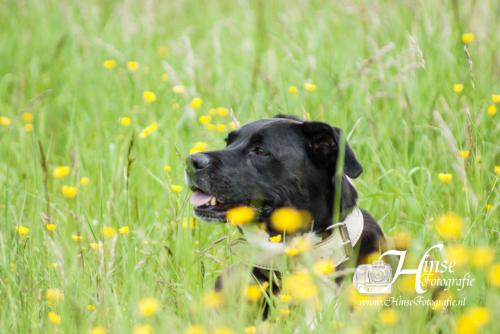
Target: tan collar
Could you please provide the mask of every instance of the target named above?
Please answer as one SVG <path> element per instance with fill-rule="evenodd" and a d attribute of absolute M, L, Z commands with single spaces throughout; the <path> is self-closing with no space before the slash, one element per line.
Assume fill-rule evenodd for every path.
<path fill-rule="evenodd" d="M 327 229 L 333 232 L 325 239 L 323 239 L 315 233 L 310 232 L 291 239 L 286 242 L 276 243 L 269 241 L 269 234 L 255 226 L 243 226 L 242 231 L 244 235 L 245 239 L 239 239 L 229 245 L 230 252 L 246 262 L 246 263 L 256 267 L 268 270 L 282 271 L 287 267 L 290 257 L 286 256 L 286 250 L 294 246 L 300 239 L 307 240 L 313 247 L 308 252 L 314 261 L 325 259 L 331 259 L 336 267 L 348 260 L 352 252 L 352 248 L 356 245 L 360 238 L 364 227 L 364 220 L 362 212 L 359 208 L 354 208 L 343 221 L 333 225 Z M 300 261 L 300 255 L 295 257 Z"/>

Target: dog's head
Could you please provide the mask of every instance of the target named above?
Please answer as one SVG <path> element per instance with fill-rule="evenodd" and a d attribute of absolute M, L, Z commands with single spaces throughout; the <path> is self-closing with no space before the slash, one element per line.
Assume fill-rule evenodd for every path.
<path fill-rule="evenodd" d="M 339 155 L 342 135 L 341 130 L 321 122 L 304 122 L 288 116 L 277 116 L 276 118 L 259 120 L 245 125 L 236 131 L 230 132 L 226 139 L 227 146 L 222 150 L 197 153 L 188 157 L 186 173 L 189 185 L 194 193 L 191 199 L 195 213 L 199 217 L 206 220 L 225 221 L 227 209 L 241 205 L 253 206 L 259 213 L 259 221 L 266 221 L 274 209 L 286 206 L 308 211 L 314 219 L 315 228 L 331 221 L 334 190 L 335 186 L 333 181 Z M 344 174 L 351 178 L 356 178 L 361 174 L 362 168 L 349 146 L 344 141 Z M 341 206 L 347 208 L 355 205 L 356 192 L 345 176 L 342 183 Z"/>

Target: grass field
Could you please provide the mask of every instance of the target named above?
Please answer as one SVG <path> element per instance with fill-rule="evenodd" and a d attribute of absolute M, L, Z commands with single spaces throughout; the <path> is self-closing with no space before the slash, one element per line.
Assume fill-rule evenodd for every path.
<path fill-rule="evenodd" d="M 193 221 L 183 174 L 184 160 L 192 149 L 222 149 L 227 131 L 240 124 L 281 113 L 327 122 L 347 130 L 351 145 L 365 169 L 356 183 L 361 203 L 379 221 L 391 243 L 408 248 L 417 261 L 427 248 L 443 240 L 446 248 L 443 257 L 457 261 L 457 275 L 472 273 L 474 286 L 448 292 L 453 299 L 465 298 L 465 304 L 443 310 L 426 307 L 361 307 L 351 285 L 346 282 L 334 304 L 315 303 L 322 309 L 316 332 L 445 333 L 496 332 L 500 315 L 499 200 L 498 184 L 500 159 L 498 114 L 500 87 L 500 1 L 262 1 L 10 1 L 0 2 L 0 297 L 0 333 L 218 333 L 252 333 L 267 330 L 273 333 L 307 333 L 304 310 L 312 301 L 274 299 L 270 321 L 262 325 L 255 314 L 257 306 L 238 293 L 221 296 L 210 292 L 218 274 L 236 260 L 227 252 L 228 239 L 239 237 L 236 227 Z M 398 290 L 405 296 L 413 295 L 403 284 Z"/>

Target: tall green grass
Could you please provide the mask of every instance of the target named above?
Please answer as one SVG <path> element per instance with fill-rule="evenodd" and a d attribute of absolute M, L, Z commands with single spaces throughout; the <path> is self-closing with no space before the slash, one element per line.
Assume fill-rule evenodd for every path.
<path fill-rule="evenodd" d="M 360 206 L 370 211 L 389 237 L 407 231 L 415 257 L 440 240 L 434 227 L 436 217 L 451 210 L 464 218 L 463 236 L 456 243 L 471 249 L 489 245 L 498 256 L 498 208 L 499 118 L 486 113 L 492 94 L 500 94 L 499 18 L 500 4 L 496 1 L 184 1 L 67 2 L 45 1 L 3 1 L 0 6 L 0 115 L 11 120 L 10 126 L 0 126 L 0 297 L 0 332 L 33 333 L 85 333 L 95 326 L 104 326 L 109 333 L 128 333 L 138 324 L 149 324 L 158 332 L 182 332 L 192 323 L 211 329 L 224 325 L 238 332 L 259 323 L 252 306 L 226 295 L 226 306 L 216 312 L 203 308 L 202 296 L 212 288 L 216 276 L 234 260 L 219 237 L 238 237 L 235 227 L 198 222 L 190 229 L 189 189 L 174 193 L 170 185 L 183 185 L 184 159 L 195 142 L 205 141 L 210 149 L 222 148 L 225 132 L 209 132 L 197 119 L 211 108 L 226 106 L 240 124 L 281 113 L 329 122 L 348 131 L 350 143 L 366 171 L 355 182 L 360 195 Z M 362 312 L 352 310 L 348 298 L 340 293 L 335 305 L 323 305 L 317 332 L 369 330 L 384 332 L 453 332 L 465 306 L 434 314 L 426 307 L 398 308 L 399 320 L 391 327 L 379 321 L 380 308 L 364 308 Z M 455 294 L 467 298 L 466 306 L 485 305 L 491 313 L 491 321 L 482 330 L 494 333 L 500 306 L 498 289 L 485 283 L 489 268 L 464 268 L 475 275 L 474 287 Z M 292 307 L 289 317 L 280 316 L 281 305 L 272 309 L 270 332 L 287 333 L 307 331 L 301 305 Z M 144 297 L 158 298 L 161 308 L 153 317 L 143 317 L 137 307 Z M 101 231 L 104 226 L 118 228 L 129 225 L 130 233 L 105 239 Z M 62 290 L 64 299 L 49 306 L 45 293 L 50 287 Z M 51 176 L 54 166 L 69 165 L 72 173 L 61 180 Z M 75 199 L 65 199 L 60 190 L 63 185 L 77 185 L 79 190 Z M 33 113 L 33 132 L 25 132 L 22 113 Z M 139 139 L 140 132 L 154 121 L 159 129 L 146 138 Z M 61 316 L 61 324 L 53 325 L 46 317 L 51 309 Z M 142 99 L 143 91 L 154 91 L 158 100 L 149 104 Z M 447 185 L 438 181 L 437 173 L 452 173 L 453 180 Z M 474 32 L 475 40 L 464 48 L 460 35 Z M 471 154 L 465 161 L 457 155 L 452 143 Z M 204 102 L 200 109 L 192 110 L 190 100 L 200 96 Z M 306 81 L 317 85 L 316 91 L 308 94 L 302 87 Z M 109 58 L 117 61 L 115 69 L 104 69 L 103 62 Z M 187 88 L 185 94 L 174 94 L 171 87 L 181 84 Z M 135 73 L 127 69 L 128 60 L 141 64 Z M 214 124 L 228 124 L 233 118 L 216 117 Z M 126 115 L 133 119 L 127 128 L 118 121 Z M 19 235 L 18 226 L 29 227 L 29 235 Z M 455 82 L 464 84 L 462 93 L 453 92 Z M 78 184 L 82 176 L 91 178 L 87 187 Z M 300 88 L 296 96 L 287 91 L 291 84 Z M 55 232 L 45 229 L 48 222 L 58 225 Z M 83 236 L 81 241 L 72 240 L 74 233 Z M 173 166 L 170 172 L 163 170 L 166 164 Z M 165 72 L 170 80 L 161 80 Z"/>

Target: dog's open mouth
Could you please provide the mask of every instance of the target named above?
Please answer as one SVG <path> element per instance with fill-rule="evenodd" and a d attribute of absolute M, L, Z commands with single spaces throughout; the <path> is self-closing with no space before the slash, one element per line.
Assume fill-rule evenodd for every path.
<path fill-rule="evenodd" d="M 190 201 L 194 208 L 195 214 L 201 218 L 206 220 L 210 220 L 225 221 L 227 211 L 231 208 L 238 205 L 234 203 L 225 203 L 219 199 L 212 195 L 206 193 L 200 190 L 195 190 L 192 195 Z"/>

